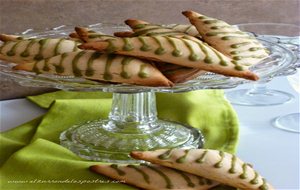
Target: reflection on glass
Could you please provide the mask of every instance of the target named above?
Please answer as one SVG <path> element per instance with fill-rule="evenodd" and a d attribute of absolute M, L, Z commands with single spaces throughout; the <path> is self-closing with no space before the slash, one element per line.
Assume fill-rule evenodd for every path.
<path fill-rule="evenodd" d="M 295 132 L 300 133 L 300 114 L 299 112 L 297 113 L 293 113 L 285 115 L 278 117 L 274 120 L 274 123 L 275 127 L 292 132 Z M 287 78 L 290 84 L 296 92 L 297 91 L 300 95 L 300 73 L 299 71 L 294 75 L 288 76 Z"/>

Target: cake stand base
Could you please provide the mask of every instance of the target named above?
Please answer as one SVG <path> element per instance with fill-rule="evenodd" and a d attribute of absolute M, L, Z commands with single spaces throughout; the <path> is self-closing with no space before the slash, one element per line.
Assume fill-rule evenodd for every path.
<path fill-rule="evenodd" d="M 203 138 L 201 134 L 197 129 L 177 123 L 162 120 L 158 120 L 148 125 L 136 127 L 134 123 L 125 127 L 118 126 L 118 124 L 108 120 L 100 120 L 86 123 L 78 126 L 74 126 L 61 134 L 60 139 L 62 145 L 81 157 L 88 160 L 119 163 L 135 163 L 140 161 L 130 159 L 129 154 L 132 150 L 147 150 L 165 148 L 173 148 L 177 147 L 192 148 L 203 147 Z"/>
<path fill-rule="evenodd" d="M 134 150 L 146 150 L 181 147 L 182 148 L 199 148 L 203 147 L 203 138 L 199 130 L 183 124 L 157 119 L 156 99 L 154 92 L 140 92 L 138 93 L 113 93 L 112 107 L 108 119 L 102 120 L 91 121 L 84 124 L 74 126 L 68 129 L 61 134 L 60 139 L 61 144 L 79 156 L 88 160 L 119 163 L 134 163 L 139 162 L 130 158 L 129 153 Z"/>

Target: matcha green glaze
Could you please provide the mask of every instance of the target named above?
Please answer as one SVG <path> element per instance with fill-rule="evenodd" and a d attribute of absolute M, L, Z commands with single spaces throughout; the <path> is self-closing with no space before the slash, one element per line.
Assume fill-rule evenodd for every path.
<path fill-rule="evenodd" d="M 240 42 L 242 43 L 233 44 L 229 47 L 233 48 L 237 48 L 251 44 L 251 42 Z"/>
<path fill-rule="evenodd" d="M 201 16 L 199 16 L 198 19 L 205 19 L 209 17 L 203 15 Z"/>
<path fill-rule="evenodd" d="M 36 60 L 42 60 L 43 58 L 42 52 L 43 54 L 43 48 L 49 39 L 42 39 L 38 41 L 39 45 L 39 49 L 38 54 L 33 58 Z"/>
<path fill-rule="evenodd" d="M 262 179 L 263 183 L 259 188 L 261 190 L 268 190 L 268 185 L 267 187 L 266 181 L 263 177 Z"/>
<path fill-rule="evenodd" d="M 165 49 L 161 47 L 155 50 L 155 54 L 160 55 L 164 54 L 165 53 Z"/>
<path fill-rule="evenodd" d="M 217 56 L 220 60 L 219 64 L 223 66 L 227 66 L 228 64 L 227 63 L 223 58 L 221 54 L 214 49 L 211 50 L 214 51 Z"/>
<path fill-rule="evenodd" d="M 161 43 L 158 38 L 154 37 L 152 37 L 156 42 L 159 46 L 160 47 L 155 50 L 155 54 L 160 55 L 164 54 L 166 52 L 164 48 L 163 48 Z"/>
<path fill-rule="evenodd" d="M 183 41 L 187 48 L 189 49 L 190 53 L 189 60 L 192 61 L 196 61 L 200 59 L 200 56 L 196 54 L 195 54 L 194 50 L 192 46 L 188 41 L 183 39 Z"/>
<path fill-rule="evenodd" d="M 158 174 L 165 180 L 166 184 L 166 188 L 168 189 L 172 189 L 173 187 L 173 185 L 169 177 L 161 171 L 157 169 L 156 168 L 151 166 L 147 164 L 140 164 L 149 168 Z"/>
<path fill-rule="evenodd" d="M 147 24 L 138 24 L 134 26 L 133 29 L 139 29 L 143 28 L 147 26 Z"/>
<path fill-rule="evenodd" d="M 158 156 L 159 159 L 165 160 L 170 158 L 172 154 L 173 149 L 170 149 L 168 150 L 164 153 Z"/>
<path fill-rule="evenodd" d="M 112 80 L 113 78 L 113 76 L 110 72 L 110 68 L 114 58 L 117 56 L 113 54 L 109 54 L 107 59 L 106 62 L 104 74 L 103 78 L 106 80 Z"/>
<path fill-rule="evenodd" d="M 133 36 L 141 36 L 146 35 L 152 31 L 159 30 L 162 28 L 159 26 L 155 26 L 156 27 L 147 28 L 139 30 L 135 32 L 134 32 Z M 153 26 L 154 25 L 147 25 L 149 26 Z"/>
<path fill-rule="evenodd" d="M 72 61 L 72 67 L 74 75 L 78 77 L 82 76 L 81 70 L 78 68 L 78 61 L 86 52 L 84 51 L 80 51 L 80 52 L 76 54 L 76 55 Z"/>
<path fill-rule="evenodd" d="M 128 165 L 126 166 L 135 170 L 142 175 L 144 180 L 145 180 L 146 183 L 150 184 L 150 178 L 148 174 L 147 174 L 137 166 L 135 165 Z"/>
<path fill-rule="evenodd" d="M 265 55 L 251 55 L 247 56 L 234 56 L 233 59 L 236 60 L 241 60 L 246 58 L 250 58 L 261 59 L 265 57 Z"/>
<path fill-rule="evenodd" d="M 237 38 L 251 39 L 253 39 L 253 37 L 249 36 L 223 36 L 225 37 L 221 37 L 221 40 L 231 40 Z"/>
<path fill-rule="evenodd" d="M 113 41 L 116 39 L 110 39 L 106 40 L 108 43 L 108 45 L 106 49 L 108 53 L 112 53 L 116 51 L 117 48 L 114 46 Z"/>
<path fill-rule="evenodd" d="M 196 159 L 196 162 L 201 164 L 202 163 L 205 161 L 205 157 L 208 151 L 206 150 L 204 150 L 200 157 L 201 158 Z"/>
<path fill-rule="evenodd" d="M 121 48 L 125 51 L 131 51 L 135 48 L 132 46 L 132 43 L 131 45 L 128 38 L 123 38 L 124 44 L 123 48 Z"/>
<path fill-rule="evenodd" d="M 41 74 L 41 73 L 37 65 L 38 65 L 38 62 L 35 62 L 33 67 L 32 70 L 34 72 L 37 74 Z"/>
<path fill-rule="evenodd" d="M 235 70 L 242 71 L 244 70 L 244 67 L 240 65 L 236 65 L 234 68 Z"/>
<path fill-rule="evenodd" d="M 229 169 L 229 173 L 233 174 L 236 173 L 236 168 L 235 167 L 237 159 L 238 158 L 234 155 L 232 155 L 231 164 L 231 168 Z"/>
<path fill-rule="evenodd" d="M 206 20 L 202 23 L 207 24 L 213 24 L 219 22 L 219 20 L 214 20 L 216 19 L 212 20 Z"/>
<path fill-rule="evenodd" d="M 211 57 L 209 57 L 208 52 L 205 45 L 200 42 L 195 41 L 193 42 L 197 43 L 200 48 L 205 55 L 204 62 L 209 64 L 213 62 L 212 61 Z"/>
<path fill-rule="evenodd" d="M 223 165 L 223 163 L 222 163 L 225 156 L 225 153 L 223 151 L 219 151 L 220 161 L 215 164 L 214 167 L 217 168 L 221 168 Z"/>
<path fill-rule="evenodd" d="M 138 75 L 140 78 L 148 78 L 149 77 L 149 73 L 148 75 L 145 71 L 144 73 L 144 70 L 147 66 L 147 64 L 142 64 L 140 67 L 140 69 Z"/>
<path fill-rule="evenodd" d="M 59 40 L 56 45 L 54 49 L 54 55 L 57 55 L 61 53 L 59 53 L 61 44 L 65 39 L 59 39 Z"/>
<path fill-rule="evenodd" d="M 192 25 L 188 26 L 183 32 L 185 33 L 189 33 L 187 32 L 194 26 Z"/>
<path fill-rule="evenodd" d="M 25 49 L 20 55 L 23 57 L 28 57 L 29 55 L 29 50 L 32 46 L 32 45 L 36 43 L 37 40 L 34 39 L 30 41 L 27 45 Z"/>
<path fill-rule="evenodd" d="M 255 174 L 254 178 L 249 182 L 252 184 L 258 184 L 258 178 L 259 176 L 257 172 L 255 170 Z"/>
<path fill-rule="evenodd" d="M 177 172 L 180 176 L 181 175 L 183 179 L 184 179 L 189 187 L 195 187 L 195 185 L 187 175 L 180 171 L 176 170 L 173 171 Z"/>
<path fill-rule="evenodd" d="M 61 58 L 59 63 L 60 64 L 55 67 L 57 73 L 63 73 L 64 71 L 63 62 L 66 57 L 67 57 L 67 53 L 63 53 L 61 56 Z"/>
<path fill-rule="evenodd" d="M 220 26 L 214 26 L 210 27 L 210 29 L 215 30 L 221 29 L 224 28 L 230 28 L 233 26 L 227 25 L 224 25 Z"/>
<path fill-rule="evenodd" d="M 248 49 L 250 50 L 248 51 L 256 51 L 261 50 L 266 48 L 262 47 L 252 47 Z"/>
<path fill-rule="evenodd" d="M 148 36 L 172 36 L 185 35 L 181 32 L 177 31 L 167 31 L 163 32 L 151 32 L 146 35 Z"/>
<path fill-rule="evenodd" d="M 117 164 L 111 164 L 110 167 L 114 169 L 118 174 L 118 175 L 123 176 L 126 174 L 125 172 L 119 169 Z"/>
<path fill-rule="evenodd" d="M 190 150 L 188 149 L 183 151 L 185 152 L 185 154 L 177 159 L 176 162 L 179 163 L 184 163 L 186 160 L 186 158 Z"/>
<path fill-rule="evenodd" d="M 142 44 L 141 48 L 139 49 L 142 51 L 150 51 L 151 49 L 151 48 L 145 41 L 143 37 L 138 37 L 138 39 Z"/>
<path fill-rule="evenodd" d="M 126 57 L 124 58 L 123 59 L 121 63 L 122 65 L 122 71 L 120 75 L 122 78 L 127 79 L 131 78 L 131 76 L 128 72 L 127 73 L 125 68 L 130 62 L 131 61 L 134 59 L 131 57 Z"/>
<path fill-rule="evenodd" d="M 244 179 L 248 178 L 247 177 L 247 172 L 246 174 L 247 168 L 248 165 L 245 163 L 242 165 L 243 172 L 240 176 L 239 174 L 239 178 Z"/>
<path fill-rule="evenodd" d="M 51 58 L 48 58 L 44 60 L 44 64 L 43 71 L 47 71 L 46 72 L 50 70 L 48 63 L 50 59 Z"/>
<path fill-rule="evenodd" d="M 239 31 L 231 32 L 233 31 L 230 31 L 226 32 L 209 32 L 204 35 L 211 37 L 209 36 L 216 36 L 220 34 L 246 34 L 243 32 Z"/>
<path fill-rule="evenodd" d="M 9 56 L 14 56 L 16 54 L 16 50 L 20 43 L 24 41 L 18 41 L 16 42 L 15 43 L 10 50 L 6 53 L 8 57 Z"/>
<path fill-rule="evenodd" d="M 173 39 L 169 37 L 165 37 L 170 44 L 171 44 L 174 49 L 172 52 L 172 55 L 176 57 L 180 57 L 183 53 L 178 49 Z"/>
<path fill-rule="evenodd" d="M 94 52 L 89 59 L 87 63 L 87 69 L 85 73 L 86 76 L 93 76 L 94 74 L 94 69 L 92 68 L 93 62 L 94 60 L 100 58 L 100 57 L 102 54 L 98 52 Z"/>

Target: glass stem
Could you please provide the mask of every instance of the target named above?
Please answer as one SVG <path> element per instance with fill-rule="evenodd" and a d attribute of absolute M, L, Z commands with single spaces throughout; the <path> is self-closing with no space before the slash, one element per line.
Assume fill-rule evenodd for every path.
<path fill-rule="evenodd" d="M 260 80 L 255 83 L 254 84 L 252 88 L 248 91 L 248 93 L 253 94 L 264 94 L 268 93 L 267 83 L 269 82 L 269 81 L 265 79 L 262 79 Z"/>
<path fill-rule="evenodd" d="M 140 126 L 140 125 L 152 123 L 157 120 L 157 116 L 156 101 L 154 92 L 143 92 L 139 93 L 113 93 L 113 99 L 111 111 L 109 115 L 109 119 L 117 125 L 126 125 L 128 126 L 133 125 Z"/>

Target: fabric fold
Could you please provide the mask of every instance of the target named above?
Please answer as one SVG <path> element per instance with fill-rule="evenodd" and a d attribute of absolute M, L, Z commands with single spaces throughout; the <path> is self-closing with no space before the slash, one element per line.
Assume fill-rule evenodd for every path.
<path fill-rule="evenodd" d="M 59 145 L 59 137 L 61 132 L 74 125 L 97 119 L 107 118 L 112 102 L 110 93 L 94 92 L 70 92 L 58 91 L 56 92 L 28 97 L 30 101 L 49 110 L 46 114 L 42 116 L 10 130 L 0 134 L 1 150 L 0 154 L 1 170 L 0 189 L 7 189 L 11 190 L 18 189 L 101 189 L 135 189 L 126 185 L 109 181 L 106 177 L 94 174 L 88 170 L 89 166 L 100 162 L 96 162 L 83 160 L 73 153 L 65 148 Z M 236 114 L 230 104 L 224 97 L 224 92 L 220 90 L 200 90 L 191 92 L 173 94 L 157 93 L 156 95 L 158 115 L 159 118 L 188 124 L 201 130 L 205 138 L 205 148 L 217 149 L 229 152 L 234 153 L 236 149 L 238 141 L 238 119 Z"/>

